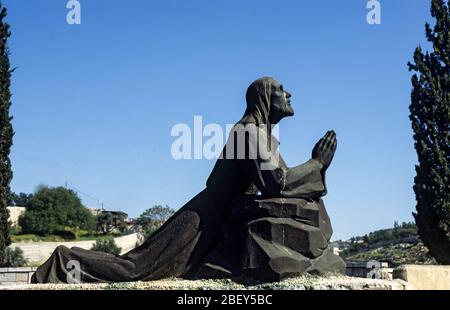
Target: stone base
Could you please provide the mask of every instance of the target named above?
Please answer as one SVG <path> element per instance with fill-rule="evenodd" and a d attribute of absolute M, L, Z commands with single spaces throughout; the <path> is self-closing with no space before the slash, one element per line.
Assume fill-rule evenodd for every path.
<path fill-rule="evenodd" d="M 319 275 L 330 273 L 338 273 L 345 274 L 345 262 L 328 248 L 328 242 L 332 234 L 332 229 L 330 221 L 322 200 L 318 200 L 295 198 L 272 198 L 266 199 L 256 195 L 244 195 L 234 200 L 229 208 L 230 212 L 223 226 L 219 241 L 199 269 L 193 272 L 191 279 L 211 279 L 237 277 L 243 276 L 254 279 L 268 282 L 278 281 L 308 273 Z"/>
<path fill-rule="evenodd" d="M 416 289 L 421 290 L 450 290 L 450 266 L 424 265 L 402 265 L 394 270 L 393 275 L 394 279 L 401 279 L 406 281 Z"/>
<path fill-rule="evenodd" d="M 380 280 L 346 277 L 348 276 L 337 276 L 321 277 L 306 275 L 300 277 L 292 278 L 279 282 L 245 285 L 228 279 L 218 280 L 197 280 L 193 281 L 180 279 L 172 279 L 144 282 L 105 283 L 95 284 L 35 284 L 11 286 L 0 286 L 0 290 L 265 290 L 269 289 L 284 290 L 405 290 L 410 289 L 409 284 L 402 280 Z"/>

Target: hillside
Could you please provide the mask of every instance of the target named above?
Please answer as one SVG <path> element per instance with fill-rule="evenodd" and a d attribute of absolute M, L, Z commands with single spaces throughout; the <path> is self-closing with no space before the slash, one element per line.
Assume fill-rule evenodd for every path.
<path fill-rule="evenodd" d="M 417 233 L 417 228 L 414 223 L 403 223 L 400 225 L 396 222 L 393 228 L 378 230 L 363 236 L 354 237 L 345 241 L 340 240 L 332 242 L 332 246 L 340 248 L 340 256 L 348 262 L 365 262 L 373 260 L 388 262 L 390 267 L 395 267 L 402 264 L 436 264 L 435 260 L 429 254 L 428 250 L 421 241 Z"/>

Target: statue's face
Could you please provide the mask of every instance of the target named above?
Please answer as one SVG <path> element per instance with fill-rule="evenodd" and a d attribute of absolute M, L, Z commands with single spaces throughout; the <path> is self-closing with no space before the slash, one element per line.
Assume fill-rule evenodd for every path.
<path fill-rule="evenodd" d="M 271 103 L 270 108 L 270 113 L 269 118 L 270 122 L 274 124 L 279 122 L 282 118 L 294 115 L 294 111 L 290 103 L 291 94 L 285 90 L 279 82 L 275 81 L 272 85 Z"/>

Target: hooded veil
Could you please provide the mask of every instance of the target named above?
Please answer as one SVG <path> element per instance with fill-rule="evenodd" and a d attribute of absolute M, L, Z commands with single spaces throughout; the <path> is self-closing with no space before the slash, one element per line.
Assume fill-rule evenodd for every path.
<path fill-rule="evenodd" d="M 224 163 L 223 158 L 232 159 L 238 159 L 244 166 L 255 165 L 260 167 L 260 160 L 263 156 L 265 161 L 269 159 L 266 164 L 277 178 L 276 187 L 282 187 L 282 180 L 284 176 L 283 169 L 278 166 L 280 165 L 284 167 L 285 163 L 279 155 L 278 150 L 278 140 L 272 136 L 272 125 L 269 120 L 271 105 L 271 100 L 273 85 L 277 81 L 270 77 L 263 77 L 254 81 L 248 88 L 246 94 L 246 98 L 247 106 L 243 116 L 240 121 L 236 123 L 230 134 L 227 142 L 207 181 L 207 187 L 218 181 L 223 179 L 224 170 L 227 174 L 230 169 L 223 169 Z M 248 193 L 257 193 L 265 184 L 256 184 L 250 183 L 245 191 Z M 253 170 L 259 175 L 258 179 L 263 179 L 262 174 L 265 174 L 257 168 Z"/>
<path fill-rule="evenodd" d="M 239 123 L 246 124 L 253 123 L 259 126 L 264 125 L 269 125 L 269 117 L 271 100 L 272 90 L 272 84 L 276 81 L 270 77 L 264 77 L 254 81 L 248 88 L 246 94 L 247 107 L 243 117 Z"/>

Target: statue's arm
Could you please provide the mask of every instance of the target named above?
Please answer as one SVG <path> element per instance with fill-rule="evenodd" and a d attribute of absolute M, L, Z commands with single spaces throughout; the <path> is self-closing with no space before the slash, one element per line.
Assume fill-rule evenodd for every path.
<path fill-rule="evenodd" d="M 313 158 L 305 163 L 292 168 L 287 168 L 285 175 L 285 182 L 284 187 L 281 193 L 281 197 L 291 197 L 314 198 L 323 196 L 326 194 L 325 173 L 323 169 L 323 165 L 318 161 Z"/>
<path fill-rule="evenodd" d="M 301 165 L 291 168 L 280 166 L 264 160 L 260 159 L 244 160 L 242 163 L 244 169 L 254 184 L 263 195 L 271 197 L 290 197 L 313 198 L 319 197 L 326 194 L 326 189 L 324 176 L 322 173 L 322 164 L 316 160 L 312 159 Z M 262 169 L 263 165 L 267 165 L 265 169 Z M 269 169 L 266 168 L 271 165 L 274 165 Z"/>
<path fill-rule="evenodd" d="M 289 197 L 312 198 L 317 198 L 326 194 L 325 172 L 332 160 L 336 147 L 336 138 L 334 132 L 328 132 L 316 145 L 312 153 L 312 158 L 305 163 L 292 168 L 287 168 L 279 154 L 268 151 L 264 147 L 260 147 L 257 152 L 258 156 L 254 159 L 247 159 L 242 161 L 243 168 L 252 181 L 263 195 L 273 197 Z M 253 140 L 250 134 L 249 145 L 250 149 L 254 148 L 261 140 L 257 141 Z"/>

